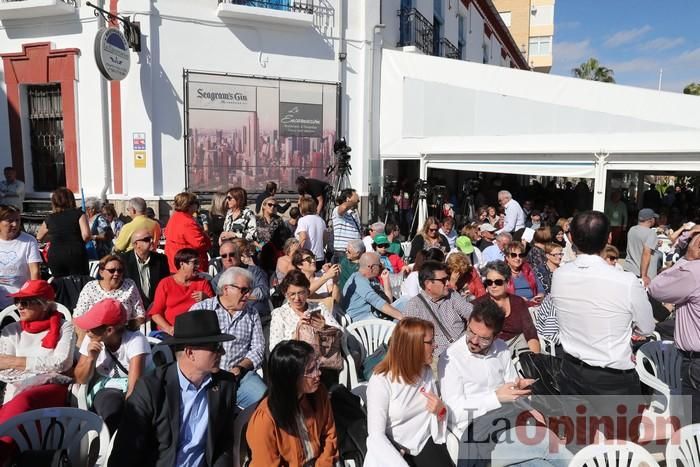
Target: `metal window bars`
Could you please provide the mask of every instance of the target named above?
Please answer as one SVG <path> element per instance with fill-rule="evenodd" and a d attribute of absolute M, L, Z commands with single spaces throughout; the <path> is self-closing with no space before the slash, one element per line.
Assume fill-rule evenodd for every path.
<path fill-rule="evenodd" d="M 433 49 L 433 39 L 434 29 L 431 23 L 415 8 L 398 10 L 398 14 L 400 23 L 400 39 L 397 45 L 398 47 L 411 46 L 415 46 L 424 53 L 428 55 L 432 55 Z"/>
<path fill-rule="evenodd" d="M 220 5 L 222 3 L 262 8 L 284 11 L 305 13 L 309 14 L 313 14 L 315 10 L 314 0 L 219 0 Z"/>

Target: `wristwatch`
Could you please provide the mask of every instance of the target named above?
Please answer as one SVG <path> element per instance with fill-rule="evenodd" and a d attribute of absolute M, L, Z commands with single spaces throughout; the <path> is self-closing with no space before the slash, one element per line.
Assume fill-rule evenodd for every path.
<path fill-rule="evenodd" d="M 234 368 L 238 368 L 239 370 L 239 376 L 243 376 L 249 370 L 245 367 L 240 365 L 234 365 L 233 369 Z"/>

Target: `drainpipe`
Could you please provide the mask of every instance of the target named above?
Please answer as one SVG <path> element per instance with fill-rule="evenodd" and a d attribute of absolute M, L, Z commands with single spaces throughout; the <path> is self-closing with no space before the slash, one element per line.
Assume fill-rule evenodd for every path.
<path fill-rule="evenodd" d="M 369 64 L 367 73 L 368 77 L 366 83 L 367 101 L 367 123 L 366 121 L 368 154 L 366 161 L 371 167 L 375 152 L 375 130 L 377 123 L 374 118 L 374 110 L 377 98 L 375 91 L 375 85 L 379 80 L 375 80 L 375 75 L 380 76 L 381 72 L 377 73 L 377 69 L 375 65 L 379 66 L 379 70 L 381 70 L 381 60 L 377 60 L 377 50 L 380 52 L 383 45 L 383 38 L 381 34 L 385 28 L 385 24 L 376 24 L 372 29 L 372 36 L 370 44 Z M 378 199 L 382 199 L 383 184 L 381 179 L 377 181 L 379 189 Z M 377 37 L 379 36 L 380 40 L 380 48 L 377 49 Z M 372 190 L 368 189 L 368 194 L 371 202 Z M 376 213 L 370 212 L 370 218 L 374 218 Z M 373 211 L 374 207 L 370 202 L 370 211 Z M 367 187 L 371 188 L 371 182 Z M 381 166 L 379 172 L 382 173 Z M 370 173 L 368 169 L 365 173 Z M 373 174 L 375 178 L 378 174 Z"/>
<path fill-rule="evenodd" d="M 345 82 L 346 70 L 345 70 L 347 54 L 346 33 L 344 24 L 345 18 L 344 11 L 348 3 L 345 0 L 339 0 L 338 17 L 338 65 L 338 81 L 341 86 L 340 102 L 341 118 L 341 128 L 338 129 L 339 137 L 347 137 L 348 118 L 344 118 L 343 112 L 345 112 L 344 104 L 346 92 L 347 83 Z"/>
<path fill-rule="evenodd" d="M 108 84 L 106 78 L 100 74 L 100 90 L 102 115 L 103 157 L 104 184 L 100 193 L 101 200 L 105 203 L 107 193 L 110 189 L 112 182 L 111 151 L 110 106 L 108 92 Z M 98 15 L 98 28 L 100 29 L 106 26 L 106 22 L 102 15 Z M 100 0 L 99 4 L 100 8 L 105 9 L 105 0 Z"/>

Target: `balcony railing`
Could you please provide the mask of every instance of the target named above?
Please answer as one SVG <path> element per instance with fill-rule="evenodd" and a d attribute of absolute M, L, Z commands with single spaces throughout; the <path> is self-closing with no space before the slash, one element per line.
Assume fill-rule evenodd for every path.
<path fill-rule="evenodd" d="M 414 8 L 412 9 L 402 9 L 398 11 L 400 26 L 400 37 L 397 47 L 414 46 L 427 55 L 432 55 L 433 41 L 433 26 L 429 21 Z"/>
<path fill-rule="evenodd" d="M 461 54 L 460 49 L 453 44 L 445 38 L 440 38 L 440 56 L 453 59 L 461 59 Z"/>
<path fill-rule="evenodd" d="M 0 3 L 6 3 L 23 2 L 30 3 L 30 0 L 0 0 Z M 60 0 L 60 2 L 65 3 L 72 6 L 76 6 L 76 0 Z"/>
<path fill-rule="evenodd" d="M 239 5 L 291 12 L 298 12 L 310 14 L 314 14 L 314 0 L 219 0 L 219 4 L 228 4 Z"/>

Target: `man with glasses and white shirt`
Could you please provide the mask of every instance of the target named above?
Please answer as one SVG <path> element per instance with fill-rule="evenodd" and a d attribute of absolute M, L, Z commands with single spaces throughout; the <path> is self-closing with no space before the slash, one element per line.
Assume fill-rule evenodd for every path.
<path fill-rule="evenodd" d="M 484 430 L 490 435 L 497 436 L 499 431 L 503 431 L 504 425 L 491 424 L 494 416 L 509 418 L 523 410 L 513 407 L 511 403 L 532 393 L 529 388 L 535 381 L 531 379 L 521 379 L 513 366 L 511 352 L 506 343 L 496 337 L 501 331 L 506 317 L 502 309 L 490 299 L 474 304 L 468 321 L 465 334 L 452 344 L 439 358 L 438 372 L 442 397 L 448 408 L 448 428 L 464 444 L 463 434 L 473 422 L 474 439 L 483 440 Z M 470 460 L 500 460 L 499 465 L 508 465 L 535 459 L 544 459 L 553 465 L 567 465 L 572 455 L 563 447 L 555 463 L 552 454 L 560 448 L 549 450 L 550 443 L 557 443 L 558 439 L 553 435 L 529 438 L 530 444 L 519 443 L 517 435 L 504 433 L 506 443 L 500 437 L 497 445 L 482 441 L 469 449 Z M 448 449 L 453 457 L 457 457 L 458 447 L 448 439 Z M 533 439 L 542 440 L 538 443 L 532 443 Z"/>
<path fill-rule="evenodd" d="M 384 270 L 379 255 L 375 252 L 366 252 L 359 258 L 360 269 L 349 277 L 343 289 L 343 296 L 341 307 L 351 319 L 355 321 L 374 318 L 373 309 L 395 319 L 402 319 L 402 313 L 390 303 L 391 294 L 388 271 Z M 377 279 L 382 274 L 384 290 L 379 290 L 380 283 Z"/>
<path fill-rule="evenodd" d="M 190 309 L 215 310 L 222 333 L 229 334 L 235 336 L 235 340 L 224 343 L 224 349 L 226 353 L 221 359 L 220 368 L 230 372 L 238 378 L 240 385 L 237 394 L 237 406 L 245 408 L 261 400 L 266 390 L 266 384 L 255 371 L 262 366 L 265 346 L 265 342 L 259 313 L 246 305 L 252 291 L 253 275 L 248 271 L 239 267 L 231 267 L 222 274 L 217 284 L 217 296 L 199 302 Z"/>

